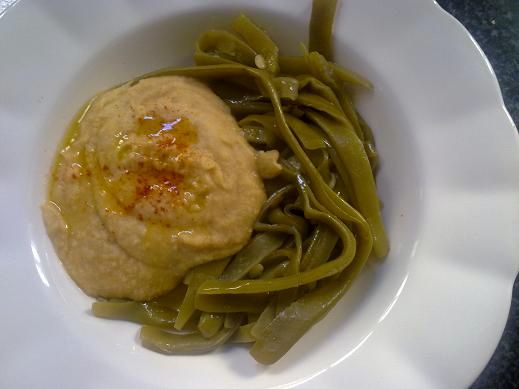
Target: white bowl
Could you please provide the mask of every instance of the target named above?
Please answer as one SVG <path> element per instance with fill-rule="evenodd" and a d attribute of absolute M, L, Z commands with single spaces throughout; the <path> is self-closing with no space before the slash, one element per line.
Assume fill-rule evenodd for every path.
<path fill-rule="evenodd" d="M 67 276 L 54 252 L 42 225 L 39 207 L 45 196 L 45 183 L 56 146 L 75 110 L 94 93 L 140 74 L 165 66 L 189 64 L 196 36 L 205 29 L 226 25 L 232 16 L 243 10 L 267 28 L 284 51 L 295 54 L 298 41 L 306 41 L 311 1 L 197 0 L 140 2 L 129 0 L 96 1 L 22 0 L 0 19 L 0 203 L 0 292 L 3 297 L 0 336 L 2 368 L 0 387 L 292 387 L 296 386 L 369 388 L 376 387 L 442 388 L 467 386 L 473 381 L 489 359 L 501 335 L 509 310 L 512 284 L 519 267 L 519 201 L 519 146 L 517 132 L 506 112 L 494 74 L 481 50 L 462 26 L 430 0 L 344 0 L 338 12 L 335 29 L 337 61 L 367 76 L 375 84 L 375 92 L 358 95 L 358 106 L 374 129 L 383 164 L 378 180 L 392 252 L 384 262 L 370 264 L 338 306 L 314 328 L 278 363 L 267 368 L 254 362 L 244 347 L 229 347 L 208 355 L 165 357 L 142 348 L 136 339 L 136 324 L 98 320 L 88 313 L 91 299 L 84 295 Z"/>

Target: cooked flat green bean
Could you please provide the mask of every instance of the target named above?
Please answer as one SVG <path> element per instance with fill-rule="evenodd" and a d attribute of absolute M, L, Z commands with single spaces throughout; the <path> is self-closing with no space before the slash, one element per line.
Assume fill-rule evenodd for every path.
<path fill-rule="evenodd" d="M 250 323 L 240 326 L 239 328 L 230 339 L 229 342 L 232 343 L 251 343 L 255 342 L 255 338 L 251 335 L 251 330 L 252 328 L 255 324 L 255 322 L 250 322 Z"/>
<path fill-rule="evenodd" d="M 316 323 L 335 305 L 345 292 L 349 284 L 342 280 L 332 281 L 317 289 L 308 293 L 288 306 L 280 312 L 265 326 L 253 333 L 256 340 L 250 351 L 252 356 L 259 362 L 265 364 L 272 364 L 278 360 Z"/>
<path fill-rule="evenodd" d="M 231 258 L 227 257 L 222 259 L 213 261 L 200 265 L 189 270 L 189 271 L 184 278 L 184 283 L 189 286 L 192 276 L 199 274 L 206 275 L 210 277 L 217 277 L 221 274 L 228 264 Z"/>
<path fill-rule="evenodd" d="M 331 214 L 335 215 L 345 222 L 353 222 L 357 227 L 358 241 L 359 243 L 357 252 L 362 257 L 368 257 L 372 249 L 373 239 L 371 235 L 369 225 L 359 212 L 335 193 L 332 189 L 328 187 L 313 164 L 303 150 L 290 130 L 280 105 L 280 101 L 274 88 L 266 75 L 255 70 L 250 70 L 249 72 L 259 78 L 264 84 L 272 101 L 277 122 L 280 133 L 287 144 L 297 157 L 301 164 L 310 181 L 312 190 L 315 191 L 315 196 Z"/>
<path fill-rule="evenodd" d="M 300 93 L 297 99 L 297 102 L 306 107 L 311 108 L 315 110 L 323 112 L 327 114 L 337 120 L 342 121 L 346 120 L 341 108 L 336 106 L 327 100 L 315 94 L 307 93 Z"/>
<path fill-rule="evenodd" d="M 343 249 L 340 255 L 335 259 L 323 264 L 316 268 L 295 274 L 273 279 L 228 281 L 216 280 L 208 280 L 202 283 L 197 292 L 201 294 L 243 294 L 269 292 L 288 289 L 310 283 L 339 273 L 352 262 L 355 252 L 355 238 L 350 230 L 338 219 L 334 216 L 311 207 L 308 200 L 305 201 L 305 217 L 324 223 L 334 229 L 340 238 L 343 244 Z M 299 175 L 298 180 L 299 186 L 309 192 L 310 190 L 302 177 Z"/>
<path fill-rule="evenodd" d="M 331 177 L 336 175 L 331 170 L 335 168 L 332 164 L 329 151 L 330 147 L 326 139 L 326 148 L 323 148 L 312 151 L 311 149 L 308 154 L 313 164 L 321 175 L 323 179 L 328 183 L 334 178 Z M 329 185 L 329 186 L 333 188 L 333 185 Z"/>
<path fill-rule="evenodd" d="M 259 54 L 255 59 L 255 63 L 258 68 L 266 70 L 273 74 L 277 74 L 279 71 L 279 67 L 278 60 L 279 50 L 277 46 L 265 32 L 255 24 L 246 16 L 241 14 L 233 21 L 232 26 L 233 30 L 237 32 L 245 41 L 252 48 Z"/>
<path fill-rule="evenodd" d="M 181 305 L 187 290 L 187 286 L 181 282 L 175 289 L 168 293 L 159 297 L 154 299 L 154 302 L 158 303 L 161 306 L 178 311 L 178 310 Z"/>
<path fill-rule="evenodd" d="M 351 203 L 355 201 L 352 187 L 350 178 L 347 170 L 344 164 L 339 156 L 337 151 L 333 147 L 329 149 L 329 154 L 334 164 L 336 170 L 340 178 L 341 183 L 343 184 L 342 191 L 342 197 L 347 201 Z"/>
<path fill-rule="evenodd" d="M 286 247 L 275 251 L 265 258 L 262 262 L 267 271 L 273 264 L 277 264 L 283 260 L 292 258 L 293 252 L 293 248 L 286 248 Z M 265 277 L 264 276 L 263 274 L 261 278 Z"/>
<path fill-rule="evenodd" d="M 277 138 L 268 131 L 263 128 L 264 127 L 250 125 L 240 127 L 245 138 L 250 144 L 258 146 L 260 145 L 264 145 L 268 146 L 273 144 L 276 142 Z"/>
<path fill-rule="evenodd" d="M 341 105 L 338 98 L 333 90 L 327 85 L 316 78 L 312 76 L 308 75 L 298 75 L 297 78 L 299 85 L 300 91 L 302 91 L 320 96 L 335 106 L 340 107 Z"/>
<path fill-rule="evenodd" d="M 358 118 L 360 127 L 364 135 L 364 146 L 372 168 L 373 174 L 375 174 L 379 165 L 379 160 L 378 153 L 376 149 L 373 133 L 369 125 L 365 121 L 360 114 L 356 113 Z"/>
<path fill-rule="evenodd" d="M 269 279 L 281 277 L 287 273 L 287 268 L 289 267 L 290 261 L 283 261 L 265 270 L 261 278 L 264 279 Z"/>
<path fill-rule="evenodd" d="M 297 79 L 290 77 L 276 77 L 273 81 L 277 90 L 279 94 L 280 98 L 285 98 L 291 100 L 296 100 L 298 93 L 299 87 L 299 83 Z"/>
<path fill-rule="evenodd" d="M 289 234 L 293 236 L 293 240 L 294 250 L 290 254 L 289 258 L 290 262 L 288 272 L 295 272 L 299 269 L 300 263 L 302 256 L 302 239 L 301 234 L 295 226 L 288 225 L 284 224 L 274 224 L 256 223 L 255 230 L 261 232 L 283 232 Z"/>
<path fill-rule="evenodd" d="M 234 319 L 233 327 L 229 328 L 224 328 L 214 336 L 208 339 L 200 334 L 193 334 L 181 335 L 168 332 L 155 327 L 147 326 L 143 326 L 140 332 L 140 338 L 144 347 L 166 354 L 195 354 L 206 353 L 212 351 L 229 340 L 234 333 L 238 330 L 241 322 L 241 316 Z"/>
<path fill-rule="evenodd" d="M 178 316 L 174 326 L 174 328 L 178 330 L 182 330 L 184 326 L 189 320 L 196 311 L 195 303 L 195 299 L 197 295 L 197 290 L 209 276 L 205 274 L 194 274 L 191 278 L 187 291 L 181 306 L 180 307 Z"/>
<path fill-rule="evenodd" d="M 271 364 L 278 360 L 316 323 L 321 320 L 340 299 L 349 288 L 353 280 L 363 268 L 367 260 L 367 256 L 357 256 L 355 261 L 335 280 L 323 284 L 318 288 L 306 294 L 280 312 L 267 325 L 260 328 L 254 334 L 256 341 L 250 351 L 252 356 L 260 363 Z"/>
<path fill-rule="evenodd" d="M 268 305 L 264 309 L 256 321 L 250 332 L 253 337 L 255 338 L 263 333 L 264 328 L 270 324 L 274 318 L 276 313 L 276 306 L 277 304 L 276 299 L 272 299 Z"/>
<path fill-rule="evenodd" d="M 275 233 L 265 233 L 261 234 L 257 234 L 245 248 L 240 251 L 229 265 L 225 271 L 220 277 L 221 280 L 230 281 L 238 280 L 244 276 L 257 264 L 261 263 L 263 259 L 282 245 L 285 239 L 285 236 Z"/>
<path fill-rule="evenodd" d="M 314 150 L 323 148 L 327 147 L 327 142 L 322 133 L 319 129 L 291 115 L 286 115 L 287 121 L 294 133 L 297 137 L 303 146 L 308 150 Z"/>
<path fill-rule="evenodd" d="M 236 116 L 241 117 L 247 115 L 268 113 L 272 111 L 272 107 L 269 103 L 258 101 L 238 101 L 230 99 L 223 100 L 227 106 L 231 109 L 231 113 Z"/>
<path fill-rule="evenodd" d="M 276 303 L 276 307 L 275 314 L 277 315 L 282 311 L 295 300 L 296 300 L 298 296 L 298 292 L 299 288 L 297 287 L 293 287 L 295 288 L 292 288 L 280 291 L 277 295 Z"/>
<path fill-rule="evenodd" d="M 199 286 L 206 280 L 220 276 L 229 262 L 229 257 L 221 260 L 207 263 L 192 269 L 186 276 L 184 280 L 188 285 L 188 287 L 183 301 L 179 309 L 178 315 L 174 327 L 176 330 L 181 330 L 193 315 L 196 310 L 195 303 Z"/>
<path fill-rule="evenodd" d="M 262 275 L 264 270 L 264 266 L 260 263 L 258 263 L 251 268 L 247 274 L 248 277 L 252 279 L 258 278 Z"/>
<path fill-rule="evenodd" d="M 108 319 L 131 321 L 137 323 L 151 325 L 164 328 L 173 328 L 177 317 L 177 311 L 161 306 L 157 303 L 152 302 L 146 303 L 131 301 L 112 302 L 106 301 L 100 301 L 92 303 L 92 312 L 95 316 Z"/>
<path fill-rule="evenodd" d="M 333 230 L 326 226 L 320 224 L 315 229 L 312 235 L 310 244 L 305 253 L 302 260 L 301 266 L 301 270 L 312 269 L 329 260 L 331 254 L 337 243 L 338 237 Z"/>
<path fill-rule="evenodd" d="M 354 133 L 353 128 L 331 120 L 317 113 L 308 113 L 308 117 L 321 127 L 327 135 L 347 171 L 352 184 L 354 198 L 359 210 L 369 223 L 373 236 L 373 251 L 376 257 L 381 258 L 388 254 L 388 244 L 385 233 L 380 211 L 380 204 L 376 192 L 376 187 L 370 164 L 362 143 Z"/>
<path fill-rule="evenodd" d="M 237 323 L 240 324 L 242 323 L 244 318 L 246 315 L 245 314 L 231 313 L 226 315 L 225 314 L 224 324 L 224 328 L 226 329 L 230 329 L 235 327 Z"/>
<path fill-rule="evenodd" d="M 216 335 L 223 325 L 224 321 L 224 315 L 215 313 L 203 312 L 201 313 L 198 325 L 198 329 L 202 335 L 206 338 L 210 338 Z"/>
<path fill-rule="evenodd" d="M 281 224 L 292 225 L 298 230 L 302 237 L 305 237 L 308 231 L 308 224 L 306 220 L 302 217 L 297 216 L 289 214 L 283 211 L 279 208 L 276 208 L 269 212 L 268 221 L 273 224 Z"/>
<path fill-rule="evenodd" d="M 217 295 L 211 295 L 197 294 L 194 303 L 195 308 L 201 311 L 207 312 L 230 313 L 242 312 L 249 313 L 260 313 L 266 303 L 267 296 L 264 294 L 260 294 L 253 296 L 249 296 L 235 295 L 231 296 Z"/>
<path fill-rule="evenodd" d="M 338 92 L 341 107 L 348 120 L 352 125 L 358 137 L 364 142 L 365 135 L 361 127 L 355 108 L 351 99 L 347 93 L 342 92 Z"/>
<path fill-rule="evenodd" d="M 333 46 L 332 37 L 333 25 L 337 4 L 337 0 L 315 0 L 312 4 L 312 10 L 309 29 L 309 47 L 310 51 L 316 51 L 320 53 L 329 60 L 333 60 Z"/>
<path fill-rule="evenodd" d="M 304 58 L 300 56 L 280 56 L 278 60 L 279 61 L 280 71 L 282 74 L 286 74 L 294 76 L 302 75 L 303 74 L 308 73 L 308 67 Z"/>
<path fill-rule="evenodd" d="M 258 220 L 262 220 L 267 214 L 269 210 L 279 206 L 288 194 L 295 190 L 295 186 L 291 184 L 286 185 L 288 184 L 284 183 L 286 184 L 270 195 L 265 203 L 262 208 L 259 215 Z"/>
<path fill-rule="evenodd" d="M 257 53 L 242 40 L 233 34 L 223 30 L 209 30 L 202 34 L 197 41 L 195 56 L 195 63 L 199 65 L 204 65 L 220 63 L 227 63 L 236 62 L 250 66 L 254 66 L 254 60 Z"/>

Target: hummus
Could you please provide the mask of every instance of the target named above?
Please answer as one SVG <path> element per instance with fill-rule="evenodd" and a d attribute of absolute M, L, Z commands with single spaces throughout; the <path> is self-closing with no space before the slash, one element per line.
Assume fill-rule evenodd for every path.
<path fill-rule="evenodd" d="M 88 295 L 139 300 L 149 299 L 173 289 L 189 269 L 197 265 L 234 254 L 248 242 L 256 218 L 266 198 L 260 175 L 256 166 L 255 152 L 244 139 L 236 122 L 223 102 L 205 85 L 190 78 L 171 76 L 145 79 L 133 84 L 129 83 L 106 92 L 95 98 L 77 125 L 72 127 L 57 157 L 50 181 L 49 199 L 43 206 L 43 215 L 48 233 L 60 258 L 70 276 Z M 278 170 L 277 162 L 273 159 L 274 170 Z"/>

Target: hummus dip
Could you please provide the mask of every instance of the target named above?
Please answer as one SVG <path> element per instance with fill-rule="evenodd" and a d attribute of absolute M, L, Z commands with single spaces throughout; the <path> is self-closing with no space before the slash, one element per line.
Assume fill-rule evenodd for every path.
<path fill-rule="evenodd" d="M 255 221 L 266 197 L 262 181 L 256 164 L 255 151 L 245 140 L 236 122 L 225 105 L 207 86 L 187 77 L 169 76 L 141 80 L 136 83 L 128 83 L 97 96 L 70 130 L 57 156 L 50 180 L 48 201 L 43 205 L 43 215 L 48 234 L 68 273 L 84 292 L 92 296 L 146 300 L 162 294 L 174 288 L 189 269 L 197 265 L 234 254 L 248 242 Z"/>

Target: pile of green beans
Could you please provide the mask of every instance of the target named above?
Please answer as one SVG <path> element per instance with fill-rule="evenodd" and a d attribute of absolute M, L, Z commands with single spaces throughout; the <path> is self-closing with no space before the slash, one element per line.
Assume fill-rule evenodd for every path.
<path fill-rule="evenodd" d="M 261 364 L 275 363 L 316 323 L 321 320 L 345 293 L 370 256 L 381 258 L 388 253 L 388 244 L 381 217 L 374 176 L 378 166 L 378 157 L 372 132 L 353 105 L 352 92 L 357 88 L 372 88 L 370 81 L 332 62 L 332 30 L 336 0 L 314 0 L 310 28 L 309 51 L 302 45 L 302 56 L 288 57 L 280 55 L 278 47 L 266 33 L 245 15 L 240 15 L 232 22 L 231 31 L 210 30 L 202 34 L 197 42 L 194 58 L 197 66 L 186 68 L 166 68 L 135 79 L 173 75 L 190 76 L 207 82 L 231 109 L 248 141 L 258 150 L 278 150 L 283 171 L 279 177 L 265 181 L 268 198 L 257 220 L 252 237 L 248 245 L 235 255 L 194 268 L 186 276 L 182 284 L 169 294 L 146 303 L 127 301 L 98 301 L 93 304 L 92 312 L 99 317 L 132 321 L 143 325 L 139 338 L 145 347 L 168 354 L 206 353 L 226 343 L 251 343 L 250 353 Z"/>

